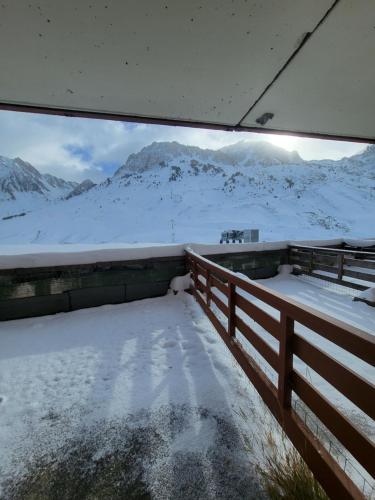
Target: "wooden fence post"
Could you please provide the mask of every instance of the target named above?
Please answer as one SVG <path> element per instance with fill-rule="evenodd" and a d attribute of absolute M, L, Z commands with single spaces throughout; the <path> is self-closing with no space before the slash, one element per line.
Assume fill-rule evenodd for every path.
<path fill-rule="evenodd" d="M 207 294 L 207 306 L 210 307 L 211 301 L 211 274 L 210 270 L 207 270 L 206 282 Z"/>
<path fill-rule="evenodd" d="M 189 259 L 188 262 L 189 268 L 190 280 L 194 282 L 194 266 L 192 258 L 189 255 Z M 194 288 L 193 287 L 192 283 L 190 281 L 190 289 Z"/>
<path fill-rule="evenodd" d="M 344 260 L 344 254 L 339 254 L 338 257 L 338 279 L 341 280 L 343 279 Z"/>
<path fill-rule="evenodd" d="M 289 381 L 293 366 L 293 360 L 292 341 L 294 330 L 294 320 L 288 316 L 284 311 L 281 311 L 280 316 L 280 347 L 279 356 L 280 362 L 279 366 L 278 387 L 278 397 L 282 408 L 286 409 L 291 407 L 291 389 Z"/>
<path fill-rule="evenodd" d="M 198 290 L 198 268 L 197 263 L 194 259 L 194 286 L 196 290 L 197 292 Z"/>
<path fill-rule="evenodd" d="M 309 269 L 310 273 L 313 272 L 314 258 L 314 252 L 312 249 L 310 255 L 310 260 Z"/>
<path fill-rule="evenodd" d="M 228 333 L 230 337 L 235 337 L 235 317 L 236 313 L 235 308 L 236 307 L 235 300 L 235 295 L 236 291 L 234 283 L 228 282 L 228 292 L 229 290 L 228 299 L 228 307 L 229 311 L 228 320 Z"/>

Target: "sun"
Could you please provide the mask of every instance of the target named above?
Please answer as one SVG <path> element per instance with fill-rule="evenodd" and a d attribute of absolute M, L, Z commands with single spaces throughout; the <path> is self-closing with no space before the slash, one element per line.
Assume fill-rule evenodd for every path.
<path fill-rule="evenodd" d="M 283 148 L 289 151 L 293 151 L 293 150 L 297 149 L 298 142 L 298 138 L 296 137 L 291 136 L 287 135 L 276 135 L 270 134 L 267 139 L 267 140 L 273 144 Z"/>

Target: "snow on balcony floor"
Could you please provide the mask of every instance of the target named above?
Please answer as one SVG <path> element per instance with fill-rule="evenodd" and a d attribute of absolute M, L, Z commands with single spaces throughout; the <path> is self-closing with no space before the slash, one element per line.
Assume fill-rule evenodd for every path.
<path fill-rule="evenodd" d="M 127 468 L 131 459 L 130 485 L 121 484 L 131 499 L 132 489 L 150 492 L 157 498 L 261 498 L 249 448 L 264 416 L 264 410 L 258 398 L 209 322 L 191 296 L 185 293 L 119 305 L 112 305 L 43 317 L 1 323 L 0 340 L 0 462 L 4 498 L 29 498 L 34 492 L 26 478 L 32 476 L 39 498 L 54 498 L 50 490 L 41 496 L 39 474 L 48 463 L 56 464 L 64 460 L 65 475 L 74 474 L 88 463 L 96 470 L 104 467 L 114 454 L 120 454 Z M 82 479 L 76 484 L 71 477 L 68 488 L 81 487 Z M 115 493 L 106 491 L 107 498 L 124 498 Z"/>
<path fill-rule="evenodd" d="M 292 298 L 301 303 L 314 308 L 324 313 L 334 317 L 372 334 L 375 334 L 375 308 L 352 300 L 352 289 L 347 288 L 340 285 L 336 285 L 326 281 L 303 275 L 297 276 L 286 274 L 280 274 L 274 278 L 257 281 L 268 287 Z"/>
<path fill-rule="evenodd" d="M 63 488 L 85 487 L 100 497 L 94 479 L 110 465 L 113 474 L 113 456 L 131 473 L 111 477 L 111 484 L 120 484 L 121 492 L 106 491 L 107 498 L 121 498 L 125 491 L 130 499 L 133 491 L 151 494 L 156 498 L 262 498 L 254 466 L 259 456 L 259 446 L 272 421 L 269 413 L 208 320 L 190 295 L 181 294 L 118 305 L 112 305 L 43 317 L 0 323 L 0 469 L 4 498 L 32 498 L 33 491 L 27 478 L 32 477 L 35 488 L 40 488 L 39 472 L 45 470 L 47 464 L 59 464 L 69 481 Z M 328 285 L 318 286 L 291 275 L 280 275 L 261 283 L 372 333 L 375 329 L 375 309 L 357 302 L 338 288 Z M 298 331 L 370 380 L 375 376 L 374 369 L 365 363 L 354 364 L 352 357 L 329 342 L 297 325 Z M 311 371 L 305 371 L 296 359 L 295 366 L 337 405 L 341 406 L 338 393 Z M 367 420 L 359 416 L 358 424 L 367 430 Z M 40 498 L 54 498 L 46 486 L 45 496 L 38 494 Z M 351 413 L 350 402 L 346 401 L 342 408 Z M 252 299 L 271 313 L 276 311 Z"/>

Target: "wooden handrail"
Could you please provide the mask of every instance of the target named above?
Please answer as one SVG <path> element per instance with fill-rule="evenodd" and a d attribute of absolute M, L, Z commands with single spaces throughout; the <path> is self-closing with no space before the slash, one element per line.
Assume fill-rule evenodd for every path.
<path fill-rule="evenodd" d="M 361 330 L 273 291 L 260 284 L 242 277 L 214 263 L 188 249 L 187 256 L 193 279 L 193 294 L 246 374 L 328 494 L 334 498 L 363 498 L 363 494 L 297 415 L 291 404 L 293 390 L 368 472 L 374 476 L 375 445 L 356 428 L 355 424 L 345 417 L 293 368 L 293 355 L 297 356 L 371 417 L 375 418 L 373 402 L 375 398 L 375 386 L 352 371 L 296 333 L 294 325 L 298 322 L 375 367 L 375 337 Z M 278 375 L 277 388 L 236 338 L 237 329 Z M 244 314 L 252 319 L 279 341 L 279 352 L 275 351 L 246 321 Z M 272 316 L 239 292 L 246 292 L 279 312 L 279 320 Z M 227 320 L 227 329 L 217 316 L 212 304 L 216 305 Z M 226 305 L 215 293 L 215 288 L 228 299 Z M 198 276 L 206 277 L 206 284 L 202 283 Z M 242 317 L 238 314 L 237 309 L 242 310 Z"/>
<path fill-rule="evenodd" d="M 365 361 L 375 367 L 375 337 L 364 331 L 306 305 L 294 300 L 268 288 L 254 281 L 246 280 L 237 274 L 214 263 L 190 250 L 187 250 L 187 255 L 195 262 L 199 262 L 226 281 L 230 281 L 239 288 L 262 301 L 271 306 L 279 311 L 284 310 L 291 318 L 307 327 Z"/>
<path fill-rule="evenodd" d="M 289 245 L 289 263 L 300 266 L 300 272 L 307 274 L 311 276 L 348 287 L 360 290 L 364 290 L 369 287 L 368 282 L 375 284 L 375 272 L 370 272 L 369 269 L 375 271 L 375 252 L 357 251 L 353 250 L 321 247 L 315 247 L 303 245 Z M 320 271 L 324 271 L 329 274 L 317 273 Z"/>
<path fill-rule="evenodd" d="M 365 255 L 370 257 L 375 258 L 375 252 L 364 251 L 358 250 L 343 249 L 326 247 L 313 246 L 294 244 L 289 245 L 290 250 L 291 249 L 295 248 L 297 249 L 301 249 L 323 251 L 327 253 L 331 253 L 338 254 L 342 253 L 345 254 L 354 254 Z"/>

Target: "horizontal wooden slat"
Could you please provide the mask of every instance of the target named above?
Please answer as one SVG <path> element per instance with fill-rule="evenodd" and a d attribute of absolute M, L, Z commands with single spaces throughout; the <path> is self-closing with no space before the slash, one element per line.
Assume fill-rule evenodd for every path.
<path fill-rule="evenodd" d="M 200 294 L 194 289 L 193 288 L 193 293 L 198 302 L 204 310 L 218 332 L 222 337 L 224 340 L 228 336 L 224 326 L 220 322 L 215 315 L 209 308 Z"/>
<path fill-rule="evenodd" d="M 304 262 L 298 259 L 292 259 L 291 263 L 295 265 L 297 265 L 309 272 L 312 270 L 317 271 L 325 271 L 329 273 L 331 273 L 335 276 L 337 276 L 338 270 L 339 269 L 335 266 L 329 266 L 325 264 L 321 264 L 321 263 L 315 260 L 311 263 L 306 261 L 307 262 Z M 327 277 L 324 275 L 320 275 L 321 279 L 325 279 Z"/>
<path fill-rule="evenodd" d="M 345 257 L 345 262 L 344 260 L 345 265 L 352 266 L 369 269 L 375 269 L 375 261 L 366 260 L 358 259 L 353 259 Z"/>
<path fill-rule="evenodd" d="M 237 316 L 235 323 L 236 327 L 249 342 L 262 356 L 270 365 L 277 373 L 279 369 L 279 362 L 278 353 L 265 341 L 245 323 L 242 319 Z"/>
<path fill-rule="evenodd" d="M 200 292 L 201 290 L 201 292 L 206 294 L 207 292 L 207 288 L 204 283 L 200 280 L 198 279 L 196 283 L 197 288 L 198 288 Z"/>
<path fill-rule="evenodd" d="M 372 418 L 375 419 L 375 386 L 316 347 L 299 335 L 295 333 L 292 340 L 293 349 L 293 353 L 303 361 L 361 409 Z"/>
<path fill-rule="evenodd" d="M 213 275 L 211 275 L 212 285 L 214 287 L 218 288 L 220 291 L 222 293 L 227 296 L 228 296 L 229 291 L 228 290 L 228 286 L 222 282 Z"/>
<path fill-rule="evenodd" d="M 277 392 L 275 387 L 258 365 L 248 354 L 237 340 L 232 338 L 229 342 L 230 349 L 235 358 L 267 406 L 278 421 L 280 422 L 282 419 L 280 406 L 277 399 Z"/>
<path fill-rule="evenodd" d="M 291 254 L 297 256 L 304 256 L 308 257 L 311 255 L 312 251 L 310 250 L 305 250 L 292 247 L 290 247 Z"/>
<path fill-rule="evenodd" d="M 237 293 L 235 294 L 236 306 L 237 306 L 246 313 L 249 317 L 255 321 L 272 335 L 274 338 L 279 339 L 280 323 L 270 315 L 262 309 L 246 299 L 246 298 Z"/>
<path fill-rule="evenodd" d="M 301 251 L 302 252 L 296 251 L 292 251 L 289 258 L 293 261 L 300 260 L 307 263 L 311 262 L 312 257 L 315 263 L 316 262 L 324 264 L 331 266 L 336 266 L 337 262 L 337 256 L 333 254 L 321 253 L 317 252 L 305 251 L 307 252 Z"/>
<path fill-rule="evenodd" d="M 331 266 L 320 263 L 316 261 L 314 261 L 312 267 L 315 270 L 320 270 L 324 271 L 329 272 L 337 276 L 338 272 L 338 268 L 335 266 Z"/>
<path fill-rule="evenodd" d="M 368 288 L 367 286 L 356 284 L 358 283 L 353 283 L 349 281 L 340 280 L 340 279 L 330 276 L 324 275 L 306 270 L 305 274 L 309 275 L 313 277 L 337 284 L 338 284 L 345 287 L 354 289 L 362 291 Z"/>
<path fill-rule="evenodd" d="M 352 277 L 356 279 L 362 280 L 364 281 L 375 282 L 375 274 L 373 274 L 362 272 L 349 270 L 345 268 L 344 268 L 343 272 L 344 276 Z"/>
<path fill-rule="evenodd" d="M 302 256 L 302 259 L 300 256 L 296 257 L 297 256 L 291 256 L 290 260 L 290 264 L 294 264 L 309 267 L 310 265 L 311 259 L 307 258 L 305 260 Z"/>
<path fill-rule="evenodd" d="M 338 259 L 339 258 L 337 257 L 342 258 L 342 256 L 331 254 L 326 254 L 314 253 L 314 259 L 318 262 L 335 267 L 337 267 Z"/>
<path fill-rule="evenodd" d="M 202 275 L 198 274 L 197 273 L 197 278 L 199 283 L 202 283 L 205 287 L 207 284 L 206 277 L 205 279 Z"/>
<path fill-rule="evenodd" d="M 318 247 L 309 246 L 305 245 L 290 245 L 289 247 L 292 251 L 299 250 L 308 250 L 316 252 L 320 251 L 324 252 L 328 254 L 339 254 L 358 255 L 359 257 L 363 256 L 363 258 L 375 258 L 375 252 L 364 251 L 360 250 L 342 249 L 338 248 Z"/>
<path fill-rule="evenodd" d="M 229 315 L 229 309 L 227 305 L 225 305 L 223 301 L 211 290 L 211 299 L 222 312 L 228 317 Z"/>
<path fill-rule="evenodd" d="M 206 268 L 202 266 L 198 263 L 197 264 L 197 270 L 199 274 L 203 275 L 204 278 L 207 278 L 208 275 L 207 270 Z"/>
<path fill-rule="evenodd" d="M 291 379 L 292 388 L 300 398 L 313 412 L 319 419 L 341 443 L 374 478 L 375 476 L 375 446 L 371 441 L 352 425 L 350 421 L 343 415 L 301 375 L 297 372 L 293 371 Z"/>

